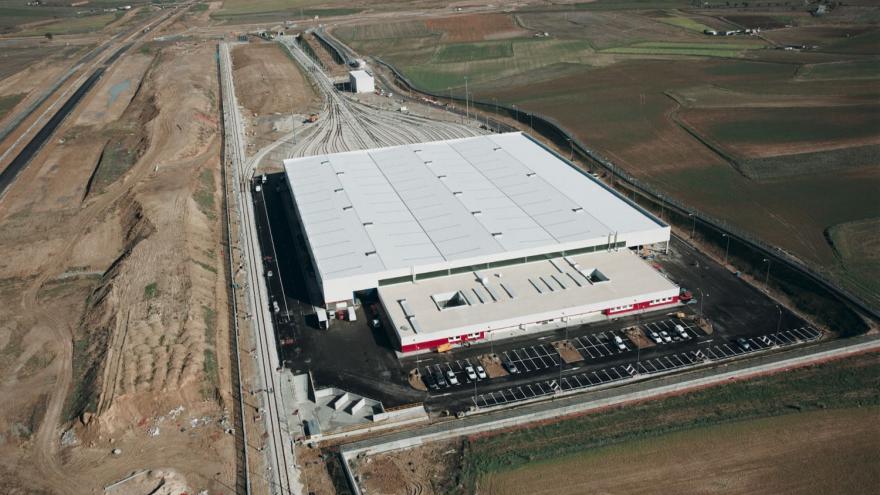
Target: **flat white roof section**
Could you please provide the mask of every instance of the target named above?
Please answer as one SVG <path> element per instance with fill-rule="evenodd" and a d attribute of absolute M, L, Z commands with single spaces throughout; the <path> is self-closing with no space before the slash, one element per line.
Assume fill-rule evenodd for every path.
<path fill-rule="evenodd" d="M 547 260 L 486 270 L 485 274 L 493 283 L 497 282 L 517 297 L 501 297 L 476 306 L 465 305 L 439 309 L 432 301 L 431 294 L 482 289 L 482 285 L 472 272 L 414 282 L 381 287 L 377 291 L 403 346 L 481 332 L 509 329 L 551 319 L 599 313 L 607 309 L 678 296 L 680 288 L 628 249 L 615 252 L 601 252 L 574 256 L 579 263 L 594 266 L 609 279 L 603 283 L 577 285 L 569 282 L 563 290 L 557 284 L 551 293 L 542 280 L 553 286 L 554 279 L 569 275 L 578 277 L 573 268 L 557 262 L 566 275 L 559 274 L 554 264 Z M 385 303 L 407 297 L 408 303 L 419 319 L 420 329 L 414 333 L 407 323 L 407 317 L 398 305 Z"/>
<path fill-rule="evenodd" d="M 620 242 L 632 246 L 668 241 L 669 227 L 521 133 L 509 133 L 285 160 L 284 165 L 293 199 L 317 269 L 326 302 L 349 299 L 353 291 L 377 287 L 379 280 L 409 276 L 449 269 Z"/>

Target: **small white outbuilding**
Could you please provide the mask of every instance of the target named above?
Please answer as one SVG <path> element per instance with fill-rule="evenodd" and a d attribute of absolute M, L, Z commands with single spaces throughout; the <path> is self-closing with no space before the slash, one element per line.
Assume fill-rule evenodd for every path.
<path fill-rule="evenodd" d="M 349 71 L 350 81 L 350 86 L 353 93 L 370 93 L 375 91 L 374 77 L 363 70 Z"/>

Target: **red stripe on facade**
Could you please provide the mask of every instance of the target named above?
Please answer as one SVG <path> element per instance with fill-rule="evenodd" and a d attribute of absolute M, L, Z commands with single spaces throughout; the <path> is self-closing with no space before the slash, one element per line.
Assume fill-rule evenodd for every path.
<path fill-rule="evenodd" d="M 450 340 L 453 338 L 445 338 L 405 345 L 400 348 L 401 352 L 409 352 L 428 349 L 434 349 L 440 346 L 448 343 L 453 344 L 481 340 L 485 338 L 485 332 L 481 332 L 475 337 L 470 337 L 466 334 L 461 336 L 459 340 Z"/>
<path fill-rule="evenodd" d="M 645 301 L 635 304 L 631 307 L 625 309 L 615 310 L 611 307 L 602 311 L 606 315 L 616 315 L 644 309 L 674 304 L 679 302 L 679 296 L 673 296 L 671 300 L 655 303 L 650 302 L 652 301 Z"/>

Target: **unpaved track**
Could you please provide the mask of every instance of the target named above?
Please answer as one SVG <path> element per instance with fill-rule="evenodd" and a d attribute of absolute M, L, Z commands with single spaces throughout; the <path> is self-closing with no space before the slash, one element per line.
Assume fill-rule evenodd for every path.
<path fill-rule="evenodd" d="M 76 246 L 88 232 L 88 227 L 106 214 L 120 202 L 130 197 L 132 190 L 149 172 L 165 148 L 163 140 L 153 140 L 145 154 L 128 173 L 125 178 L 109 186 L 105 193 L 89 202 L 68 222 L 58 225 L 56 235 L 66 240 L 60 251 L 55 253 L 22 293 L 19 305 L 23 314 L 32 314 L 36 319 L 35 327 L 42 327 L 51 333 L 56 343 L 61 347 L 58 358 L 53 364 L 57 381 L 52 390 L 46 410 L 35 436 L 33 464 L 46 483 L 52 486 L 59 493 L 83 493 L 84 487 L 76 477 L 64 472 L 58 456 L 60 432 L 58 428 L 63 421 L 62 413 L 72 380 L 73 343 L 75 330 L 70 323 L 59 317 L 40 302 L 38 294 L 48 281 L 64 271 Z M 207 151 L 198 156 L 165 165 L 179 165 L 204 162 L 212 151 Z M 5 206 L 0 202 L 0 217 L 5 213 Z M 169 135 L 169 129 L 163 135 Z"/>

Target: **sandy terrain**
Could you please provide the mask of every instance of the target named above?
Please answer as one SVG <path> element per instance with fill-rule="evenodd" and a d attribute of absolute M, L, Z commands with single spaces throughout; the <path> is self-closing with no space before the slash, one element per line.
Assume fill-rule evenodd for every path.
<path fill-rule="evenodd" d="M 76 121 L 75 125 L 92 125 L 110 123 L 120 118 L 137 90 L 145 72 L 154 59 L 152 54 L 135 53 L 121 59 L 114 67 L 111 73 L 102 78 L 97 93 L 101 93 L 106 98 L 91 98 Z"/>
<path fill-rule="evenodd" d="M 150 57 L 131 50 L 88 97 L 58 133 L 64 138 L 51 141 L 25 171 L 0 203 L 0 291 L 0 366 L 11 378 L 0 384 L 1 403 L 0 485 L 6 492 L 90 493 L 139 469 L 154 470 L 113 493 L 147 493 L 163 482 L 167 493 L 193 492 L 232 493 L 235 473 L 232 437 L 225 432 L 231 425 L 221 404 L 230 404 L 224 275 L 220 237 L 218 85 L 213 67 L 215 44 L 180 44 L 164 48 L 152 66 Z M 116 127 L 144 130 L 144 150 L 135 163 L 102 191 L 83 195 L 104 143 L 98 136 Z M 115 85 L 130 79 L 127 89 Z"/>
<path fill-rule="evenodd" d="M 874 453 L 880 448 L 880 432 L 876 421 L 878 409 L 824 411 L 748 421 L 672 434 L 600 449 L 550 463 L 536 463 L 525 468 L 490 475 L 480 488 L 478 493 L 540 494 L 621 493 L 637 494 L 642 493 L 866 493 L 880 481 L 880 472 L 876 468 Z"/>
<path fill-rule="evenodd" d="M 236 47 L 232 52 L 237 95 L 239 102 L 250 116 L 264 116 L 277 113 L 286 114 L 304 114 L 314 101 L 314 93 L 302 89 L 311 87 L 297 67 L 276 43 L 252 43 Z"/>
<path fill-rule="evenodd" d="M 248 152 L 252 153 L 295 129 L 309 113 L 320 111 L 321 105 L 319 97 L 303 74 L 277 43 L 261 43 L 257 42 L 235 47 L 232 51 L 233 73 L 236 83 L 235 89 L 239 104 L 243 107 L 242 114 L 246 123 L 249 145 Z"/>
<path fill-rule="evenodd" d="M 418 449 L 417 455 L 411 450 L 402 450 L 365 458 L 357 469 L 363 481 L 361 485 L 366 493 L 388 495 L 406 493 L 427 495 L 447 493 L 457 484 L 455 471 L 457 467 L 455 463 L 461 451 L 460 442 L 437 442 Z"/>

